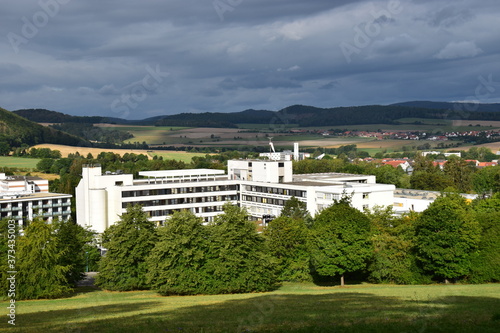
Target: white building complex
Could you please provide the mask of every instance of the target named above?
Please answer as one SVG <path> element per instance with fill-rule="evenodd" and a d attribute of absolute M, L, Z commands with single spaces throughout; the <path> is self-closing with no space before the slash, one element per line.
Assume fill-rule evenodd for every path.
<path fill-rule="evenodd" d="M 233 160 L 228 162 L 228 174 L 221 170 L 196 169 L 140 172 L 141 179 L 134 179 L 132 174 L 103 174 L 100 165 L 87 165 L 83 167 L 82 179 L 76 189 L 77 217 L 78 224 L 89 227 L 100 233 L 110 226 L 117 222 L 129 204 L 141 204 L 151 220 L 161 224 L 175 211 L 187 209 L 209 222 L 222 212 L 223 205 L 227 202 L 246 208 L 251 217 L 257 220 L 269 215 L 278 216 L 286 201 L 294 197 L 306 203 L 308 211 L 314 216 L 323 209 L 331 205 L 335 199 L 340 199 L 344 193 L 352 197 L 352 206 L 359 209 L 393 205 L 395 186 L 375 183 L 375 176 L 328 173 L 324 174 L 292 175 L 292 161 L 288 160 L 277 161 L 267 160 Z"/>
<path fill-rule="evenodd" d="M 68 220 L 71 215 L 71 195 L 54 193 L 49 193 L 49 185 L 47 180 L 38 177 L 26 176 L 7 176 L 3 173 L 0 173 L 0 218 L 3 219 L 15 220 L 21 228 L 26 226 L 28 222 L 36 218 L 41 218 L 50 223 L 55 219 L 64 220 Z"/>

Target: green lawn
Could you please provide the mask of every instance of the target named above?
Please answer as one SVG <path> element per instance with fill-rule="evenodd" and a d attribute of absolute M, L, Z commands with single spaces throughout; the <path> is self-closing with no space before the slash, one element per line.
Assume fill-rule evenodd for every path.
<path fill-rule="evenodd" d="M 7 156 L 0 156 L 0 169 L 1 171 L 1 167 L 6 167 L 13 168 L 11 167 L 24 168 L 30 168 L 32 169 L 36 168 L 37 163 L 41 160 L 40 159 L 32 158 L 26 158 Z"/>
<path fill-rule="evenodd" d="M 153 292 L 144 291 L 119 293 L 89 289 L 70 298 L 57 300 L 19 301 L 17 305 L 16 326 L 10 328 L 9 332 L 222 332 L 419 332 L 497 332 L 500 325 L 500 284 L 474 285 L 435 285 L 425 286 L 355 285 L 344 287 L 322 287 L 311 284 L 288 284 L 273 292 L 254 294 L 162 297 Z M 7 317 L 3 316 L 3 321 L 0 325 L 0 331 L 7 331 Z M 7 303 L 3 301 L 0 306 L 5 311 Z"/>

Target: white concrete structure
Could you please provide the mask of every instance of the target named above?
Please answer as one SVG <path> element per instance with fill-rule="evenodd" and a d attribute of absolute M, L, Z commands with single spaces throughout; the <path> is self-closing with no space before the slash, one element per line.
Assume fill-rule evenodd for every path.
<path fill-rule="evenodd" d="M 329 173 L 292 176 L 292 161 L 233 160 L 228 162 L 228 176 L 221 170 L 200 169 L 140 172 L 141 179 L 133 179 L 132 175 L 122 174 L 103 174 L 100 166 L 84 166 L 82 178 L 76 190 L 77 210 L 77 221 L 80 225 L 87 226 L 100 233 L 110 226 L 117 222 L 129 204 L 141 204 L 151 220 L 161 224 L 175 211 L 188 209 L 208 222 L 222 212 L 223 205 L 227 202 L 239 205 L 247 209 L 251 217 L 257 220 L 266 215 L 278 216 L 286 201 L 293 197 L 305 202 L 312 217 L 345 194 L 352 196 L 352 205 L 360 210 L 377 206 L 387 206 L 393 204 L 394 185 L 376 184 L 374 176 Z"/>
<path fill-rule="evenodd" d="M 223 170 L 212 170 L 204 169 L 139 172 L 140 176 L 147 177 L 142 179 L 135 179 L 129 174 L 118 174 L 103 175 L 99 165 L 83 167 L 82 179 L 76 189 L 77 219 L 78 224 L 91 227 L 95 231 L 101 233 L 110 226 L 117 222 L 129 204 L 141 204 L 151 220 L 160 224 L 175 211 L 187 209 L 209 222 L 222 211 L 222 206 L 227 202 L 238 203 L 238 181 L 229 181 Z"/>
<path fill-rule="evenodd" d="M 406 214 L 410 212 L 422 212 L 437 198 L 441 195 L 441 192 L 435 191 L 430 191 L 407 189 L 397 189 L 394 193 L 394 203 L 393 207 L 395 212 L 398 214 Z M 478 196 L 475 194 L 461 194 L 465 199 L 470 201 L 476 198 Z"/>
<path fill-rule="evenodd" d="M 292 161 L 288 160 L 278 161 L 256 160 L 230 160 L 228 163 L 228 173 L 229 179 L 238 180 L 245 180 L 268 183 L 277 183 L 292 182 Z"/>
<path fill-rule="evenodd" d="M 0 219 L 4 219 L 15 220 L 21 228 L 25 227 L 27 223 L 35 218 L 41 218 L 50 223 L 55 219 L 64 220 L 68 220 L 71 215 L 71 195 L 54 193 L 49 193 L 49 185 L 47 180 L 38 177 L 26 176 L 7 176 L 3 173 L 0 173 Z"/>
<path fill-rule="evenodd" d="M 294 143 L 294 149 L 293 151 L 289 150 L 285 150 L 282 152 L 276 152 L 274 148 L 274 146 L 272 142 L 268 143 L 270 144 L 272 150 L 268 153 L 261 153 L 260 152 L 259 157 L 263 157 L 273 161 L 281 161 L 285 160 L 287 161 L 294 160 L 298 161 L 299 160 L 303 160 L 312 156 L 308 153 L 303 153 L 299 151 L 299 143 Z"/>
<path fill-rule="evenodd" d="M 0 173 L 0 193 L 39 193 L 49 193 L 49 184 L 48 180 L 43 179 L 39 177 L 27 176 L 6 176 L 5 173 Z"/>

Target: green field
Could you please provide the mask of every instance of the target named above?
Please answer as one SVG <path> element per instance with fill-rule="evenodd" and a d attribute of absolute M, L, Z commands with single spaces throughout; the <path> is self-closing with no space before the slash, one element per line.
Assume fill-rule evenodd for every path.
<path fill-rule="evenodd" d="M 170 160 L 179 160 L 187 163 L 191 162 L 192 157 L 197 156 L 203 157 L 207 154 L 199 153 L 178 152 L 166 151 L 168 152 L 155 151 L 154 153 L 150 153 L 151 156 L 161 156 L 165 160 L 169 159 Z"/>
<path fill-rule="evenodd" d="M 500 284 L 474 285 L 431 285 L 427 286 L 355 285 L 344 287 L 322 287 L 311 284 L 288 284 L 275 291 L 267 293 L 207 296 L 188 296 L 162 297 L 153 292 L 144 291 L 130 292 L 105 292 L 87 287 L 74 296 L 66 299 L 16 302 L 17 309 L 16 326 L 8 328 L 7 317 L 3 315 L 0 331 L 11 332 L 211 332 L 416 332 L 497 332 L 500 325 Z M 2 301 L 0 307 L 5 313 L 7 303 Z"/>
<path fill-rule="evenodd" d="M 134 138 L 126 140 L 124 142 L 146 142 L 149 144 L 168 144 L 179 143 L 178 140 L 172 140 L 172 136 L 175 134 L 174 132 L 179 130 L 188 129 L 188 127 L 175 127 L 139 126 L 120 126 L 116 127 L 103 127 L 104 129 L 108 129 L 124 131 L 128 132 L 134 135 Z"/>
<path fill-rule="evenodd" d="M 1 171 L 1 167 L 18 168 L 26 168 L 35 169 L 37 164 L 40 160 L 41 159 L 31 158 L 12 157 L 10 156 L 0 156 L 0 169 Z"/>

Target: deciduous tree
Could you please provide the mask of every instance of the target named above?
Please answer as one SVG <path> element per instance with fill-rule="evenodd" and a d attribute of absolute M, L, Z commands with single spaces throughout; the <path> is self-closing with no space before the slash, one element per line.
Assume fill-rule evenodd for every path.
<path fill-rule="evenodd" d="M 350 206 L 350 198 L 344 197 L 328 208 L 322 211 L 315 219 L 312 230 L 311 245 L 312 264 L 318 274 L 324 276 L 330 276 L 341 275 L 341 285 L 344 286 L 344 274 L 357 271 L 364 269 L 371 254 L 370 239 L 370 222 L 367 216 L 360 211 Z"/>
<path fill-rule="evenodd" d="M 214 277 L 207 273 L 207 261 L 209 257 L 210 241 L 207 227 L 203 225 L 202 219 L 187 211 L 173 213 L 171 218 L 166 221 L 166 225 L 158 229 L 159 239 L 147 260 L 148 269 L 147 280 L 151 287 L 162 295 L 186 295 L 212 293 L 211 287 Z"/>
<path fill-rule="evenodd" d="M 155 245 L 157 238 L 156 228 L 153 222 L 149 221 L 147 216 L 140 205 L 129 205 L 125 214 L 122 215 L 120 220 L 106 231 L 104 239 L 103 245 L 107 250 L 105 257 L 101 261 L 99 267 L 99 273 L 96 279 L 96 284 L 104 289 L 111 290 L 122 291 L 148 289 L 149 285 L 146 281 L 146 274 L 147 270 L 146 259 Z"/>
<path fill-rule="evenodd" d="M 473 216 L 470 208 L 467 204 L 464 198 L 457 194 L 450 194 L 437 198 L 421 215 L 416 222 L 416 233 L 417 255 L 424 269 L 439 278 L 443 278 L 446 281 L 462 277 L 468 274 L 471 268 L 471 261 L 477 248 L 480 238 L 480 226 Z"/>

